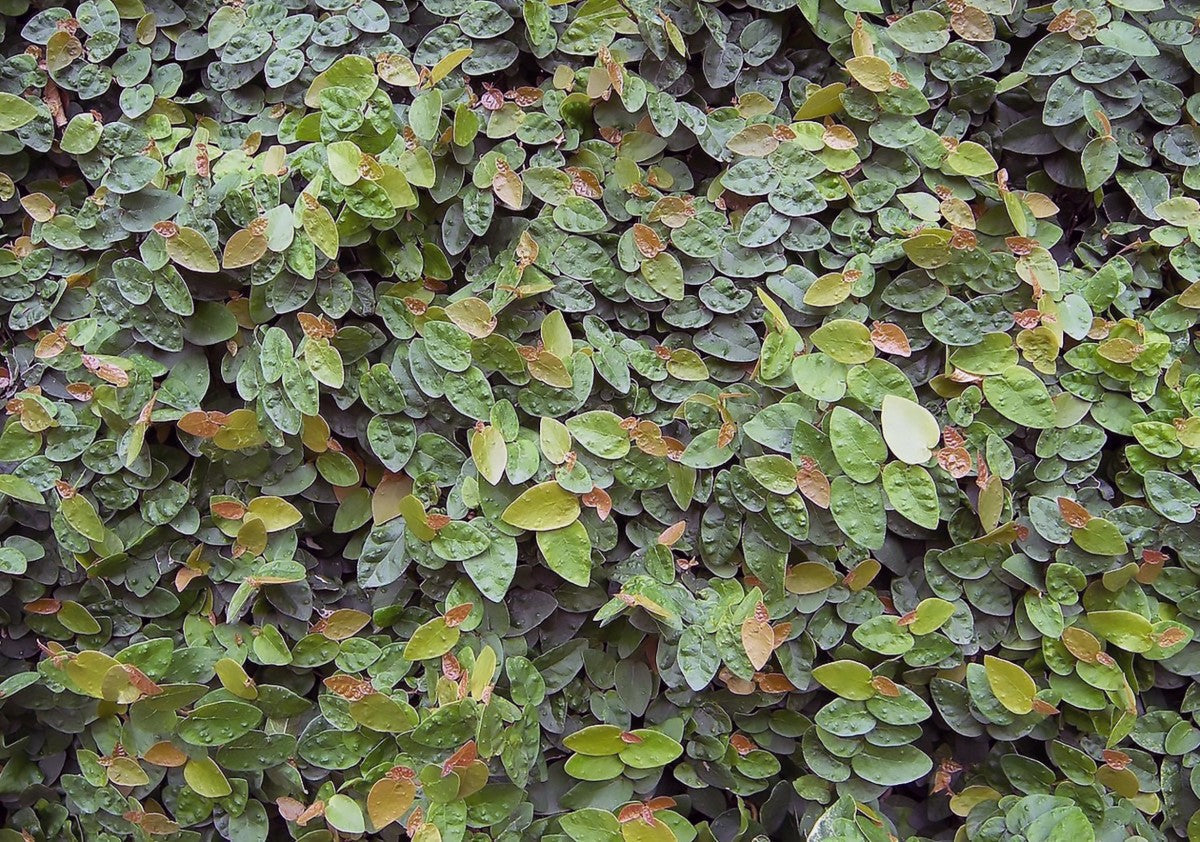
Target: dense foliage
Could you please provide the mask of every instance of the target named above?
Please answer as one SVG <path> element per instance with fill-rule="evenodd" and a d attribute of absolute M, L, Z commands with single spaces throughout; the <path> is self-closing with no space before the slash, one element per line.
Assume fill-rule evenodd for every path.
<path fill-rule="evenodd" d="M 1032 7 L 1007 0 L 662 0 L 189 0 L 0 1 L 0 316 L 6 415 L 0 435 L 0 840 L 417 840 L 421 842 L 883 842 L 898 838 L 1036 842 L 1200 838 L 1200 521 L 1200 357 L 1193 334 L 1200 312 L 1200 1 L 1085 0 Z"/>

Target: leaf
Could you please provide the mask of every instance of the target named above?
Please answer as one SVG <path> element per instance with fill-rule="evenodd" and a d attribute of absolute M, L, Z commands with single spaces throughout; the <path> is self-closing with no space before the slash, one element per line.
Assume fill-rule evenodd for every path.
<path fill-rule="evenodd" d="M 570 583 L 583 587 L 589 584 L 592 566 L 591 555 L 592 546 L 590 538 L 582 523 L 577 520 L 560 528 L 537 531 L 536 538 L 538 547 L 548 567 Z"/>
<path fill-rule="evenodd" d="M 105 536 L 105 529 L 95 508 L 87 498 L 77 494 L 64 498 L 60 503 L 60 508 L 64 518 L 73 528 L 90 541 L 97 542 L 103 541 Z"/>
<path fill-rule="evenodd" d="M 273 496 L 255 498 L 247 504 L 247 516 L 254 517 L 262 521 L 268 532 L 275 532 L 294 526 L 302 520 L 302 515 L 296 507 L 282 498 Z"/>
<path fill-rule="evenodd" d="M 741 641 L 747 657 L 755 670 L 761 670 L 769 660 L 775 646 L 773 632 L 768 622 L 762 619 L 756 613 L 746 618 L 741 627 Z"/>
<path fill-rule="evenodd" d="M 984 661 L 985 671 L 989 686 L 996 697 L 1007 710 L 1019 715 L 1029 714 L 1033 709 L 1033 703 L 1037 688 L 1033 680 L 1023 668 L 1010 662 L 986 654 Z"/>
<path fill-rule="evenodd" d="M 923 464 L 932 457 L 932 451 L 940 439 L 941 431 L 937 421 L 931 413 L 919 404 L 893 394 L 886 394 L 882 402 L 881 421 L 883 437 L 892 453 L 901 461 L 913 465 Z"/>
<path fill-rule="evenodd" d="M 166 252 L 172 261 L 189 270 L 201 273 L 215 273 L 219 271 L 220 265 L 210 245 L 201 233 L 195 229 L 183 227 L 178 229 L 177 233 L 166 240 Z"/>
<path fill-rule="evenodd" d="M 206 798 L 222 798 L 232 793 L 232 787 L 225 775 L 212 759 L 206 756 L 188 760 L 183 771 L 183 776 L 186 783 L 195 793 Z"/>
<path fill-rule="evenodd" d="M 623 458 L 630 450 L 630 434 L 622 427 L 621 418 L 614 413 L 603 410 L 593 410 L 579 415 L 566 421 L 566 426 L 574 440 L 587 451 L 602 458 L 615 460 Z"/>
<path fill-rule="evenodd" d="M 876 692 L 871 682 L 873 675 L 871 669 L 863 664 L 848 660 L 840 660 L 821 665 L 812 670 L 812 675 L 822 686 L 843 698 L 855 701 L 860 701 L 872 698 Z"/>
<path fill-rule="evenodd" d="M 450 651 L 457 643 L 461 635 L 460 629 L 456 626 L 450 626 L 444 617 L 437 617 L 422 625 L 415 631 L 405 647 L 403 656 L 406 660 L 414 661 L 438 658 Z"/>
<path fill-rule="evenodd" d="M 940 503 L 935 482 L 927 469 L 918 465 L 903 465 L 895 461 L 884 466 L 882 478 L 884 488 L 889 501 L 896 512 L 908 520 L 927 529 L 936 529 L 940 519 Z"/>
<path fill-rule="evenodd" d="M 1018 424 L 1036 429 L 1043 429 L 1053 426 L 1055 419 L 1055 411 L 1046 387 L 1036 374 L 1018 365 L 1012 365 L 998 375 L 983 378 L 983 392 L 990 405 L 1004 417 Z"/>
<path fill-rule="evenodd" d="M 32 103 L 21 97 L 8 93 L 0 93 L 0 131 L 13 131 L 27 124 L 37 117 L 38 109 Z"/>
<path fill-rule="evenodd" d="M 996 161 L 986 149 L 978 143 L 969 141 L 960 143 L 947 155 L 946 164 L 952 171 L 960 175 L 967 176 L 982 177 L 994 173 L 998 167 Z"/>
<path fill-rule="evenodd" d="M 24 502 L 38 504 L 45 504 L 45 499 L 42 494 L 30 481 L 12 474 L 0 474 L 0 493 Z"/>
<path fill-rule="evenodd" d="M 435 85 L 447 76 L 473 54 L 474 48 L 465 47 L 451 51 L 432 67 L 429 76 L 429 85 Z"/>
<path fill-rule="evenodd" d="M 1103 556 L 1117 556 L 1124 555 L 1128 550 L 1128 545 L 1115 524 L 1102 518 L 1091 518 L 1084 526 L 1072 530 L 1072 539 L 1076 545 L 1087 552 Z"/>
<path fill-rule="evenodd" d="M 520 177 L 506 165 L 499 166 L 491 184 L 493 191 L 498 199 L 510 208 L 518 208 L 522 205 L 524 198 L 524 185 Z"/>
<path fill-rule="evenodd" d="M 887 455 L 883 439 L 876 428 L 860 416 L 843 406 L 836 406 L 833 411 L 830 422 L 830 441 L 838 463 L 848 476 L 858 482 L 870 482 L 878 477 L 881 466 Z"/>
<path fill-rule="evenodd" d="M 929 634 L 940 629 L 953 614 L 955 610 L 954 604 L 940 598 L 933 597 L 922 600 L 915 610 L 913 622 L 907 627 L 913 635 L 922 635 Z"/>
<path fill-rule="evenodd" d="M 470 447 L 472 458 L 479 473 L 488 483 L 495 485 L 499 483 L 504 473 L 508 458 L 507 446 L 502 434 L 498 428 L 489 426 L 475 434 L 471 441 Z"/>
<path fill-rule="evenodd" d="M 248 229 L 241 229 L 233 234 L 228 241 L 222 259 L 222 267 L 226 269 L 241 268 L 256 263 L 267 251 L 267 241 L 265 237 L 254 233 Z"/>
<path fill-rule="evenodd" d="M 415 800 L 415 787 L 411 781 L 384 777 L 374 783 L 367 796 L 367 812 L 372 826 L 377 829 L 381 829 L 403 817 Z"/>
<path fill-rule="evenodd" d="M 578 518 L 581 510 L 578 498 L 565 490 L 556 482 L 551 481 L 540 484 L 526 490 L 504 510 L 501 517 L 504 522 L 516 527 L 533 531 L 548 531 L 562 528 L 574 523 Z"/>
<path fill-rule="evenodd" d="M 682 299 L 684 294 L 684 279 L 683 270 L 678 258 L 668 252 L 662 252 L 653 258 L 642 263 L 641 273 L 647 285 L 653 290 L 668 300 L 677 301 Z"/>

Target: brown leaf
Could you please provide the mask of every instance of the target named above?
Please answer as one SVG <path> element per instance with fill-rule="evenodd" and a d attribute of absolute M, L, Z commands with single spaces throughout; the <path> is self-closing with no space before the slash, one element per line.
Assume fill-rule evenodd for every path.
<path fill-rule="evenodd" d="M 444 619 L 448 627 L 454 628 L 462 624 L 470 614 L 473 609 L 473 603 L 463 603 L 449 609 L 444 615 Z"/>
<path fill-rule="evenodd" d="M 247 510 L 245 505 L 237 501 L 221 501 L 210 504 L 210 508 L 213 514 L 219 517 L 231 520 L 241 520 L 244 516 Z"/>
<path fill-rule="evenodd" d="M 666 244 L 654 229 L 640 222 L 633 225 L 632 232 L 634 243 L 640 254 L 647 259 L 653 259 L 659 254 L 666 250 Z"/>
<path fill-rule="evenodd" d="M 227 423 L 228 417 L 225 413 L 220 412 L 195 410 L 187 413 L 178 420 L 177 425 L 183 432 L 205 439 L 213 438 Z"/>
<path fill-rule="evenodd" d="M 84 367 L 102 380 L 116 386 L 121 387 L 127 386 L 130 381 L 128 373 L 114 364 L 105 361 L 93 355 L 83 354 L 81 358 Z"/>
<path fill-rule="evenodd" d="M 808 457 L 801 457 L 801 467 L 796 476 L 797 484 L 801 494 L 811 502 L 823 509 L 829 509 L 831 494 L 830 481 L 817 465 L 816 461 Z"/>
<path fill-rule="evenodd" d="M 759 747 L 755 744 L 751 739 L 740 733 L 735 733 L 730 738 L 730 744 L 740 756 L 745 756 Z"/>
<path fill-rule="evenodd" d="M 153 745 L 143 754 L 142 759 L 151 764 L 166 768 L 176 768 L 184 765 L 189 760 L 185 753 L 169 741 L 162 741 Z"/>
<path fill-rule="evenodd" d="M 796 689 L 785 675 L 778 673 L 756 673 L 755 680 L 760 690 L 765 693 L 774 694 L 793 692 Z"/>
<path fill-rule="evenodd" d="M 458 769 L 463 769 L 469 766 L 477 760 L 478 756 L 477 746 L 474 740 L 470 740 L 459 749 L 452 754 L 442 765 L 442 776 L 444 777 Z"/>
<path fill-rule="evenodd" d="M 1080 504 L 1068 498 L 1062 497 L 1058 497 L 1057 502 L 1060 513 L 1066 523 L 1073 528 L 1083 528 L 1092 518 L 1091 514 Z"/>
<path fill-rule="evenodd" d="M 297 319 L 304 333 L 311 339 L 317 340 L 333 338 L 337 332 L 337 326 L 331 321 L 320 315 L 314 315 L 304 312 L 297 313 Z"/>
<path fill-rule="evenodd" d="M 937 463 L 954 478 L 959 479 L 969 474 L 973 470 L 974 464 L 968 451 L 963 447 L 945 447 L 936 452 Z"/>
<path fill-rule="evenodd" d="M 1102 757 L 1104 764 L 1117 771 L 1125 770 L 1132 761 L 1132 758 L 1127 754 L 1119 750 L 1106 748 L 1102 750 Z"/>
<path fill-rule="evenodd" d="M 358 701 L 377 692 L 370 681 L 364 680 L 353 676 L 342 674 L 338 674 L 326 678 L 323 682 L 327 689 L 339 696 L 350 701 Z"/>
<path fill-rule="evenodd" d="M 601 199 L 603 192 L 599 178 L 590 170 L 579 167 L 566 167 L 565 172 L 570 176 L 573 193 L 578 196 L 591 199 Z"/>
<path fill-rule="evenodd" d="M 874 676 L 870 682 L 875 691 L 882 696 L 890 698 L 898 698 L 902 694 L 895 682 L 885 676 Z"/>
<path fill-rule="evenodd" d="M 57 614 L 61 607 L 61 601 L 54 598 L 43 597 L 27 603 L 23 606 L 23 610 L 28 613 L 47 616 Z"/>
<path fill-rule="evenodd" d="M 897 325 L 875 321 L 872 326 L 871 333 L 871 341 L 879 351 L 907 358 L 912 353 L 909 339 L 902 328 Z"/>

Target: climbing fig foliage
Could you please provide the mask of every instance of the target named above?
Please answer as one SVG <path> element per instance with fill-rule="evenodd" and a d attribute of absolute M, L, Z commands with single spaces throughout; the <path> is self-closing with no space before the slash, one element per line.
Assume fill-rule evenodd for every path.
<path fill-rule="evenodd" d="M 531 0 L 0 0 L 0 842 L 396 842 L 1089 842 L 1200 839 L 1200 350 L 1200 2 L 1188 0 Z"/>

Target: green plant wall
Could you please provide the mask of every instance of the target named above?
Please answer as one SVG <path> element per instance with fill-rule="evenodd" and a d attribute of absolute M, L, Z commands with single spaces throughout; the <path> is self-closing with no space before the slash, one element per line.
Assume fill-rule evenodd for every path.
<path fill-rule="evenodd" d="M 0 842 L 333 842 L 357 839 L 426 842 L 1070 842 L 1200 839 L 1200 644 L 1200 352 L 1200 23 L 1198 0 L 1016 0 L 407 0 L 99 0 L 59 3 L 0 0 L 0 808 Z"/>

